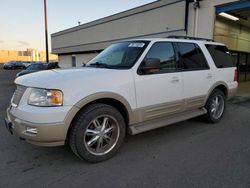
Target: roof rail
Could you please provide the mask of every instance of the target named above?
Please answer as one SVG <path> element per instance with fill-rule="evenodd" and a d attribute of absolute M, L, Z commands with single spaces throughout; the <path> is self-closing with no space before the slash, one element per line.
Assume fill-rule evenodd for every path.
<path fill-rule="evenodd" d="M 169 38 L 182 39 L 197 40 L 201 40 L 205 41 L 214 42 L 214 40 L 212 39 L 203 38 L 195 37 L 183 36 L 171 35 L 166 38 Z"/>

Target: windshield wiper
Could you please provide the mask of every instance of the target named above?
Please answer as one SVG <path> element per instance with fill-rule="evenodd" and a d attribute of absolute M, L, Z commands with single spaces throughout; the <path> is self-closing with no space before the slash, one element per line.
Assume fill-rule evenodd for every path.
<path fill-rule="evenodd" d="M 89 66 L 94 66 L 104 68 L 109 68 L 109 65 L 108 65 L 104 63 L 97 62 L 89 64 Z"/>
<path fill-rule="evenodd" d="M 92 63 L 86 66 L 93 66 L 102 68 L 115 69 L 127 69 L 130 67 L 126 65 L 109 65 L 104 63 L 96 62 L 94 63 Z"/>

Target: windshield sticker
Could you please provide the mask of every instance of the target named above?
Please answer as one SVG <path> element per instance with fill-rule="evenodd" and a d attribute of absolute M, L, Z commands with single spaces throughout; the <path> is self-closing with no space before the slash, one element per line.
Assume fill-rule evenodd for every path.
<path fill-rule="evenodd" d="M 140 48 L 144 47 L 145 44 L 143 43 L 130 43 L 128 47 L 135 47 Z"/>

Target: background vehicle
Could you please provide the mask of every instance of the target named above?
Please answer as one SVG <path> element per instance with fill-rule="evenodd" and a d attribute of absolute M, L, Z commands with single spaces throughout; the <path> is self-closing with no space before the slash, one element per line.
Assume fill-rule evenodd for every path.
<path fill-rule="evenodd" d="M 4 64 L 3 67 L 5 69 L 10 69 L 8 70 L 13 69 L 24 69 L 27 67 L 20 61 L 11 61 L 9 62 Z"/>
<path fill-rule="evenodd" d="M 60 68 L 58 65 L 58 62 L 51 62 L 49 63 L 33 63 L 29 65 L 26 69 L 27 70 L 24 70 L 16 74 L 18 75 L 16 75 L 17 77 L 31 73 L 40 71 L 45 70 Z"/>
<path fill-rule="evenodd" d="M 24 61 L 22 62 L 23 64 L 26 68 L 30 65 L 34 63 L 43 63 L 39 61 Z"/>

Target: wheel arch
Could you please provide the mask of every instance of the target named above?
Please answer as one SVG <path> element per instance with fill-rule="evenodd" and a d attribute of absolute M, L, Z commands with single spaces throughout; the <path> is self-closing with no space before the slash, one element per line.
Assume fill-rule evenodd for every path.
<path fill-rule="evenodd" d="M 118 110 L 120 112 L 124 119 L 126 124 L 126 126 L 128 126 L 132 120 L 132 110 L 130 105 L 126 99 L 120 95 L 113 93 L 108 93 L 104 92 L 106 93 L 98 93 L 91 95 L 88 96 L 76 103 L 73 107 L 69 112 L 65 119 L 66 125 L 65 129 L 66 139 L 68 138 L 68 134 L 69 134 L 72 123 L 79 112 L 88 106 L 93 104 L 98 103 L 106 104 L 112 106 Z"/>
<path fill-rule="evenodd" d="M 227 100 L 228 96 L 228 92 L 229 90 L 226 83 L 224 82 L 218 82 L 214 84 L 210 89 L 207 96 L 206 97 L 206 101 L 205 99 L 206 103 L 208 99 L 214 90 L 217 89 L 221 90 L 224 94 Z"/>

